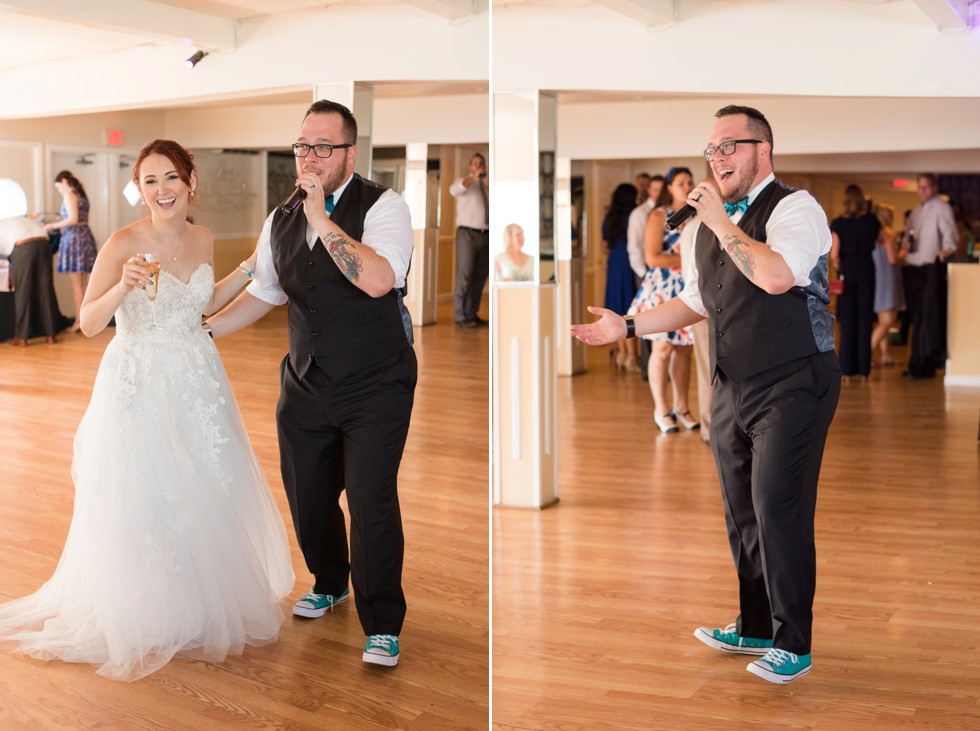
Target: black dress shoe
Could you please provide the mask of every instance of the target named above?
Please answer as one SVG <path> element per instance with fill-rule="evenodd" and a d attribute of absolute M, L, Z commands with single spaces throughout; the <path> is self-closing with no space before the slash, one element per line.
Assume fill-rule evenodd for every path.
<path fill-rule="evenodd" d="M 478 316 L 474 316 L 473 321 L 477 326 L 482 327 L 486 327 L 490 324 L 488 321 L 483 319 Z"/>
<path fill-rule="evenodd" d="M 456 321 L 457 327 L 466 328 L 473 328 L 477 327 L 477 322 L 474 320 L 465 320 L 461 321 Z"/>

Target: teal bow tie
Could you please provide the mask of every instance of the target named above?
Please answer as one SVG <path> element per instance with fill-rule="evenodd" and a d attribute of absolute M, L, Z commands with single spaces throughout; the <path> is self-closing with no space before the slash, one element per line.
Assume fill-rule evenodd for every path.
<path fill-rule="evenodd" d="M 725 202 L 724 205 L 726 212 L 730 218 L 737 211 L 744 214 L 749 206 L 748 195 L 740 200 L 733 204 Z"/>
<path fill-rule="evenodd" d="M 331 214 L 333 211 L 335 206 L 333 193 L 325 198 L 325 209 L 328 214 Z"/>

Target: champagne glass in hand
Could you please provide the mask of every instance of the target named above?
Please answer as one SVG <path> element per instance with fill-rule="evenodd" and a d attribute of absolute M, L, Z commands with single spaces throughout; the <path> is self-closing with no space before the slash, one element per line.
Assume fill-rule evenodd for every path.
<path fill-rule="evenodd" d="M 161 265 L 154 254 L 148 253 L 140 255 L 143 260 L 145 266 L 149 271 L 148 277 L 149 281 L 145 286 L 145 290 L 151 306 L 151 317 L 152 323 L 149 329 L 158 330 L 163 328 L 156 323 L 155 316 L 155 302 L 158 292 Z"/>

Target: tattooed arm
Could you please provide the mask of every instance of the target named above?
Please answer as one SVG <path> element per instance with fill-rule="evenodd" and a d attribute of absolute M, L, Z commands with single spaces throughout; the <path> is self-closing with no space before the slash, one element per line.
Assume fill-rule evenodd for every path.
<path fill-rule="evenodd" d="M 729 222 L 726 227 L 723 223 L 720 231 L 716 231 L 721 247 L 728 255 L 744 276 L 769 294 L 782 294 L 794 286 L 794 275 L 782 256 L 773 250 L 766 244 L 750 238 L 733 223 Z"/>
<path fill-rule="evenodd" d="M 396 285 L 394 272 L 388 260 L 378 254 L 370 247 L 354 240 L 328 219 L 323 225 L 315 227 L 327 251 L 343 275 L 356 286 L 372 297 L 379 297 L 388 293 Z"/>

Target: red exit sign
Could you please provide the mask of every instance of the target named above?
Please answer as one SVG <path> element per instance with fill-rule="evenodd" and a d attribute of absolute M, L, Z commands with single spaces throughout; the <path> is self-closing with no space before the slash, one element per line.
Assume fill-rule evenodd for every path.
<path fill-rule="evenodd" d="M 105 132 L 107 146 L 121 146 L 123 143 L 123 130 L 107 129 Z"/>

